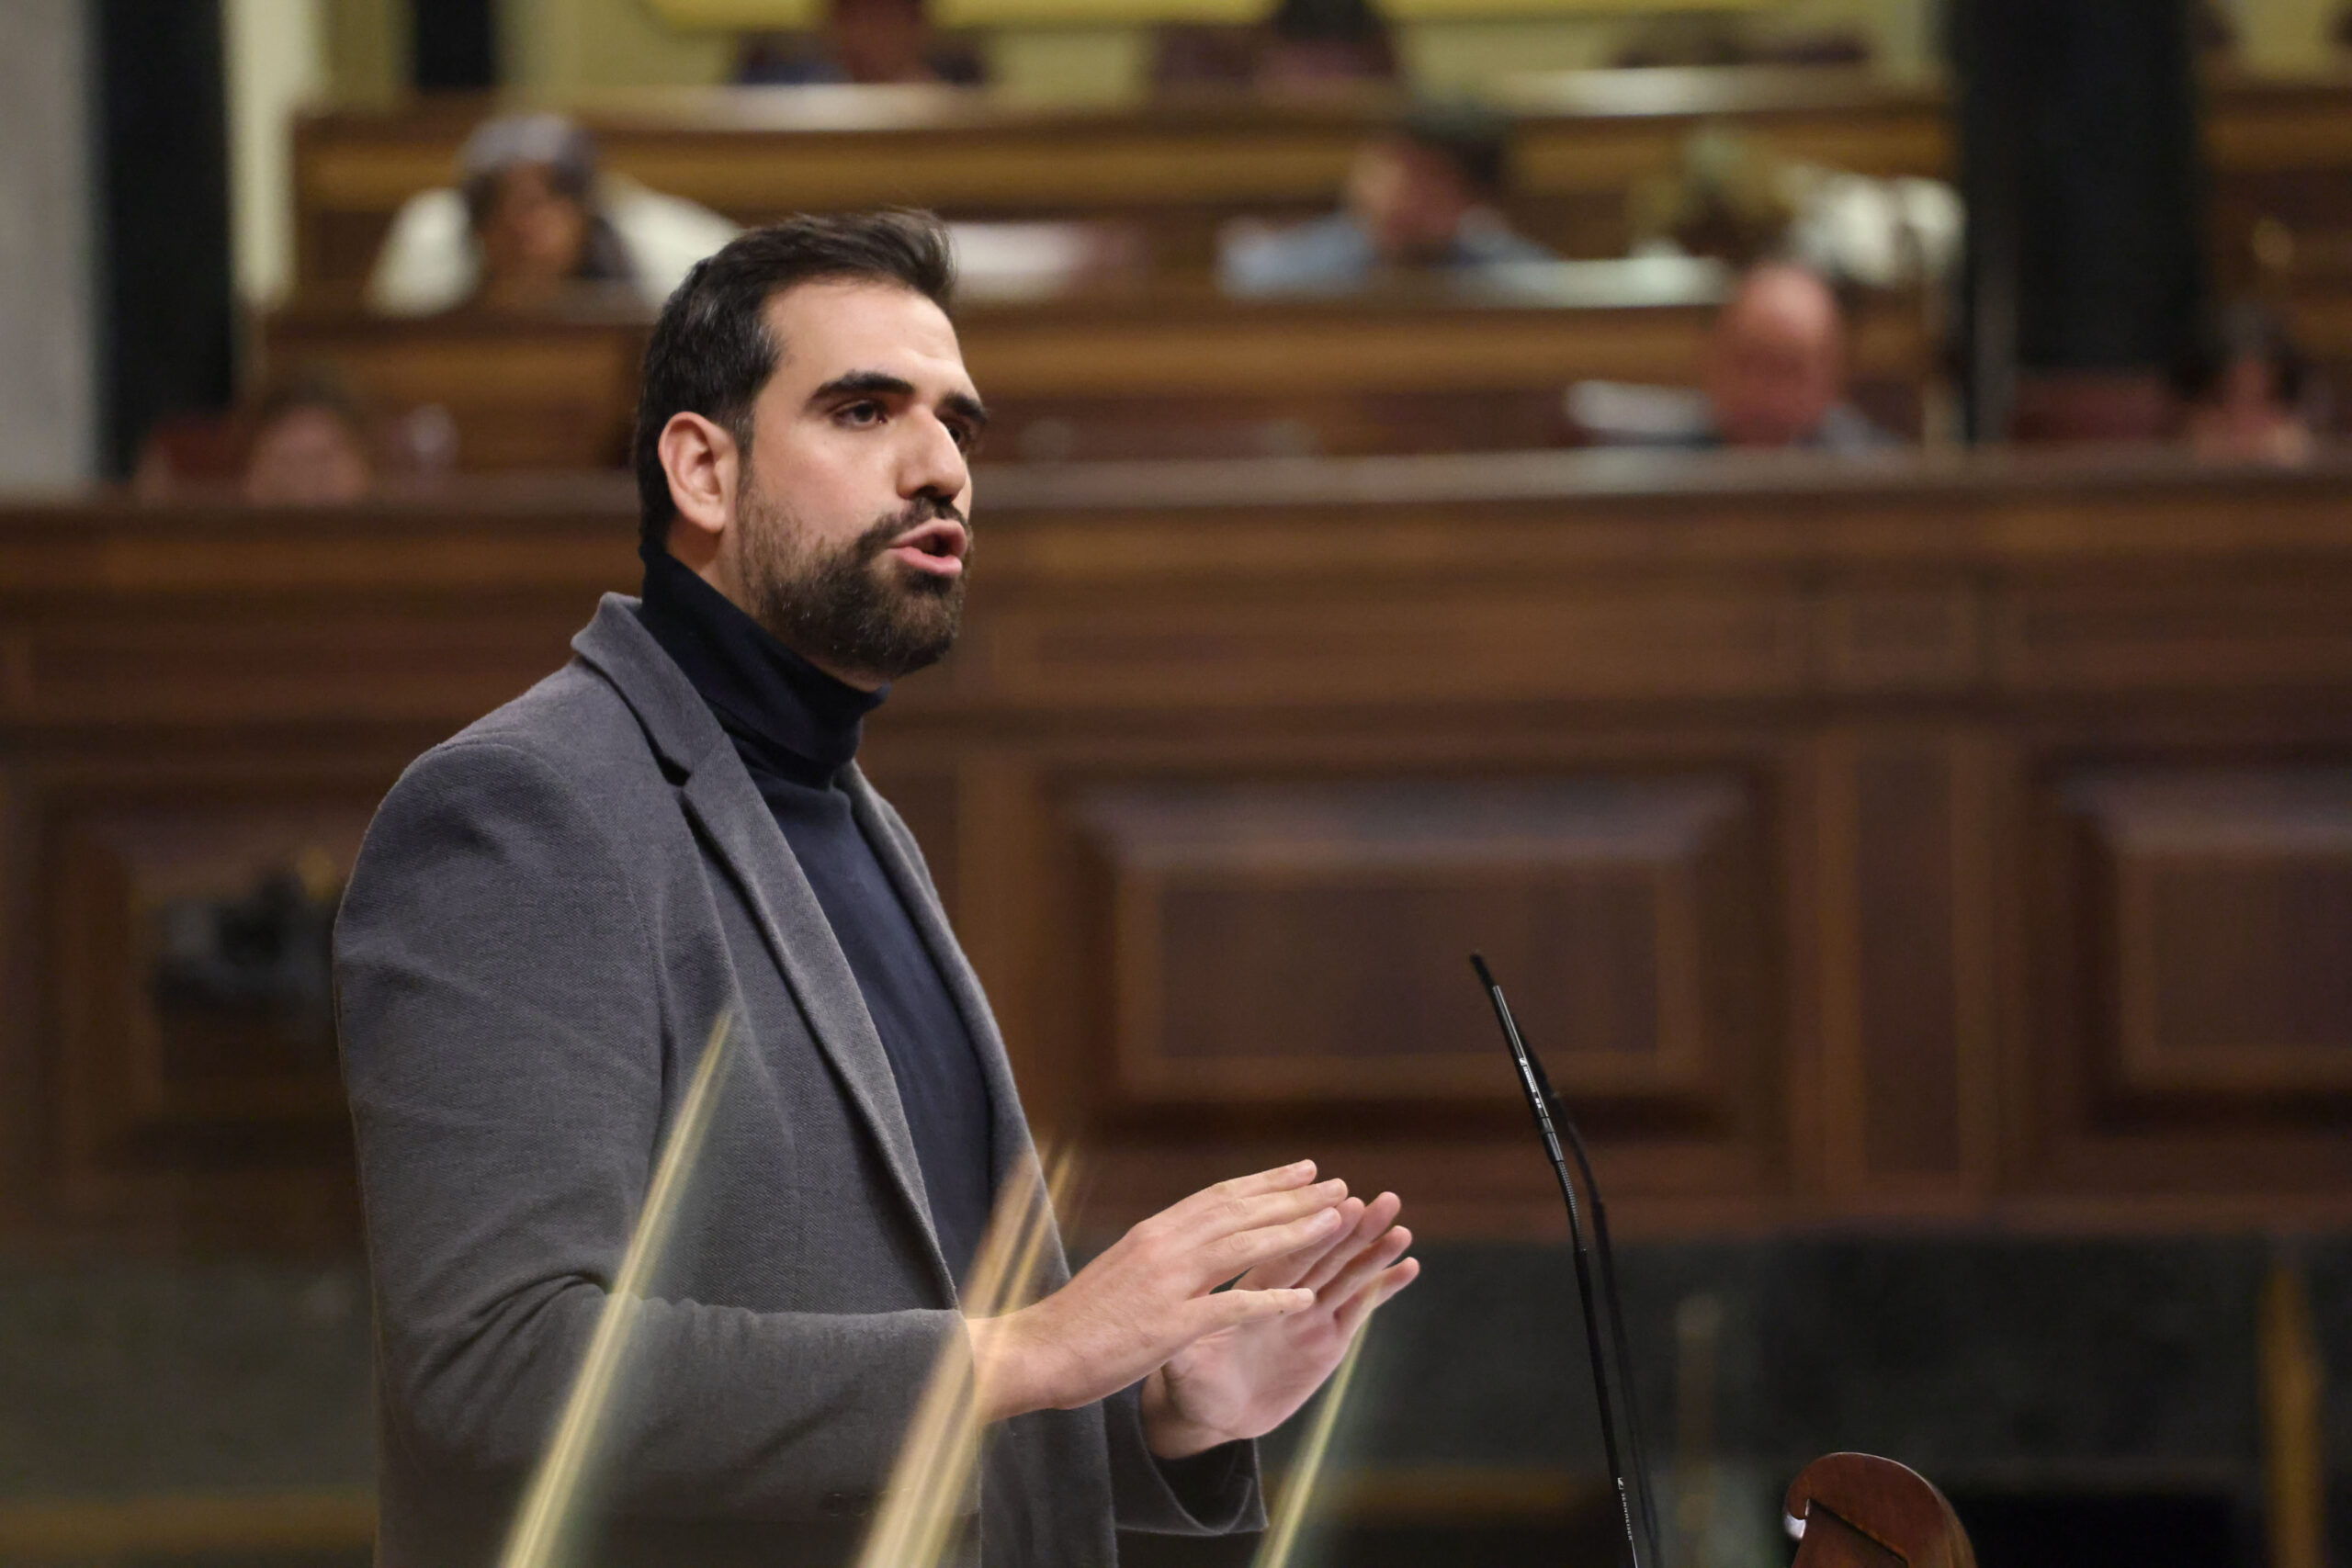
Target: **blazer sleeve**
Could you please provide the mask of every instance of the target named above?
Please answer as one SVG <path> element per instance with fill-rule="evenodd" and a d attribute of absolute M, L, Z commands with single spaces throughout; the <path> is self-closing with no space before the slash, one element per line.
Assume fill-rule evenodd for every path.
<path fill-rule="evenodd" d="M 518 1481 L 537 1461 L 552 1432 L 645 1199 L 665 1128 L 665 967 L 629 877 L 573 784 L 532 752 L 494 738 L 441 747 L 411 769 L 379 810 L 348 886 L 335 933 L 338 1015 L 378 1302 L 381 1389 L 390 1438 L 429 1472 L 476 1483 Z M 857 1315 L 761 1313 L 683 1300 L 644 1301 L 600 1438 L 609 1502 L 635 1515 L 792 1518 L 824 1517 L 880 1488 L 944 1337 L 963 1331 L 955 1312 L 916 1310 Z M 713 1020 L 677 1020 L 673 1072 L 688 1070 Z"/>
<path fill-rule="evenodd" d="M 1200 1536 L 1263 1529 L 1267 1524 L 1261 1498 L 1256 1443 L 1250 1441 L 1230 1442 L 1182 1461 L 1162 1461 L 1150 1453 L 1144 1438 L 1139 1383 L 1103 1401 L 1117 1529 L 1145 1533 Z"/>

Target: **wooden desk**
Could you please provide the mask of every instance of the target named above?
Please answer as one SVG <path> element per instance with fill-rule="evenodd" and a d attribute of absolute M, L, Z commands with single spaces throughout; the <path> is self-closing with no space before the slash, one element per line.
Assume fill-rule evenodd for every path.
<path fill-rule="evenodd" d="M 1408 1191 L 1428 1233 L 1550 1235 L 1557 1214 L 1462 954 L 1483 946 L 1587 1122 L 1629 1234 L 1897 1218 L 2077 1228 L 2342 1223 L 2352 1205 L 2352 1017 L 2341 979 L 2352 901 L 2352 472 L 2199 473 L 2162 461 L 1849 466 L 1525 454 L 1357 461 L 1007 469 L 986 474 L 967 635 L 946 667 L 906 682 L 871 728 L 869 768 L 915 826 L 1006 1026 L 1039 1122 L 1088 1138 L 1099 1223 L 1130 1216 L 1216 1175 L 1312 1151 L 1356 1180 Z M 376 802 L 405 760 L 553 668 L 600 591 L 635 581 L 628 489 L 618 479 L 469 489 L 343 513 L 67 505 L 0 513 L 0 794 L 6 952 L 40 955 L 0 973 L 0 1218 L 31 1234 L 219 1233 L 250 1245 L 344 1237 L 351 1220 L 332 1051 L 276 1018 L 190 1011 L 155 980 L 170 910 L 253 902 L 274 869 L 327 901 Z"/>
<path fill-rule="evenodd" d="M 1686 277 L 1668 288 L 1587 288 L 1577 305 L 1532 304 L 1425 293 L 1338 300 L 1240 302 L 1172 287 L 1125 297 L 967 305 L 956 312 L 966 359 L 996 416 L 990 451 L 1021 458 L 1363 454 L 1523 447 L 1564 439 L 1563 390 L 1580 378 L 1693 381 L 1720 285 Z M 437 402 L 455 419 L 460 466 L 475 470 L 608 467 L 625 449 L 646 324 L 634 317 L 522 318 L 471 313 L 396 323 L 350 310 L 296 310 L 273 316 L 264 327 L 266 364 L 286 367 L 323 360 L 394 409 Z M 1869 389 L 1874 411 L 1914 431 L 1931 356 L 1917 299 L 1886 296 L 1862 309 L 1854 333 L 1857 381 Z M 1611 276 L 1629 264 L 1592 264 Z"/>
<path fill-rule="evenodd" d="M 1333 205 L 1356 146 L 1403 107 L 1382 94 L 1283 104 L 1215 96 L 1114 110 L 1039 110 L 950 90 L 828 88 L 676 91 L 607 98 L 582 109 L 610 168 L 751 223 L 800 211 L 911 204 L 965 220 L 1089 217 L 1136 224 L 1149 236 L 1154 261 L 1168 271 L 1204 272 L 1212 261 L 1216 228 L 1235 215 L 1306 215 Z M 1623 195 L 1633 183 L 1673 167 L 1687 132 L 1706 118 L 1734 115 L 1787 154 L 1872 173 L 1939 172 L 1948 163 L 1939 95 L 1885 85 L 1854 70 L 1590 73 L 1530 85 L 1517 138 L 1511 210 L 1568 256 L 1622 255 L 1626 239 Z M 294 141 L 299 275 L 308 286 L 354 281 L 365 275 L 393 211 L 413 193 L 450 181 L 459 143 L 492 104 L 446 101 L 387 113 L 340 111 L 300 121 Z"/>
<path fill-rule="evenodd" d="M 1206 99 L 1113 111 L 1030 110 L 954 91 L 835 89 L 671 92 L 610 97 L 582 108 L 614 169 L 752 223 L 793 212 L 910 203 L 963 220 L 1091 216 L 1140 226 L 1161 269 L 1198 273 L 1209 265 L 1216 226 L 1236 215 L 1288 216 L 1327 209 L 1336 201 L 1352 149 L 1399 106 L 1378 96 L 1312 105 Z M 1941 90 L 1890 84 L 1851 68 L 1571 72 L 1519 83 L 1506 102 L 1516 121 L 1510 209 L 1522 226 L 1571 257 L 1622 255 L 1629 239 L 1624 197 L 1633 186 L 1672 170 L 1690 130 L 1708 121 L 1733 121 L 1784 156 L 1867 174 L 1952 176 L 1955 165 Z M 2352 230 L 2347 85 L 2339 77 L 2285 83 L 2225 75 L 2208 83 L 2205 127 L 2217 276 L 2233 288 L 2251 281 L 2254 231 L 2266 217 L 2296 232 Z M 391 215 L 411 194 L 449 181 L 463 136 L 492 105 L 461 100 L 376 113 L 341 111 L 300 121 L 294 144 L 299 276 L 308 288 L 364 277 Z"/>

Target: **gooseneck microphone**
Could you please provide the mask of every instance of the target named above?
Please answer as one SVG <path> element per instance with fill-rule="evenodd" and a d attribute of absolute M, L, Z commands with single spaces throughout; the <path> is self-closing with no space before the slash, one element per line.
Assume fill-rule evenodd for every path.
<path fill-rule="evenodd" d="M 1525 1043 L 1500 987 L 1480 953 L 1471 954 L 1471 964 L 1492 1005 L 1566 1203 L 1584 1326 L 1604 1450 L 1620 1513 L 1629 1568 L 1660 1568 L 1657 1518 L 1646 1472 L 1623 1320 L 1605 1212 L 1585 1143 L 1574 1122 L 1557 1098 L 1539 1060 Z M 1577 1190 L 1561 1141 L 1562 1131 L 1574 1156 L 1592 1214 L 1600 1287 L 1596 1292 L 1594 1252 L 1587 1244 Z M 1632 1465 L 1629 1472 L 1619 1444 L 1617 1404 L 1622 1397 Z M 1605 1305 L 1606 1331 L 1614 1353 L 1614 1392 L 1609 1357 L 1603 1350 L 1602 1312 L 1596 1307 L 1597 1295 Z"/>

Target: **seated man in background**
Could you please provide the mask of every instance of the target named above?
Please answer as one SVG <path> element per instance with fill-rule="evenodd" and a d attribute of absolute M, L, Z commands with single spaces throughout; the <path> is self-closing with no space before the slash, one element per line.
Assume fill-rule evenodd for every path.
<path fill-rule="evenodd" d="M 2195 456 L 2204 460 L 2296 463 L 2308 459 L 2314 445 L 2312 381 L 2306 361 L 2276 315 L 2248 301 L 2227 308 L 2201 333 L 2194 351 L 2175 369 L 2175 388 L 2184 405 L 2184 434 Z"/>
<path fill-rule="evenodd" d="M 1389 83 L 1399 73 L 1395 45 L 1386 22 L 1370 0 L 1281 0 L 1262 28 L 1251 76 L 1260 88 L 1277 90 L 1358 82 Z"/>
<path fill-rule="evenodd" d="M 937 39 L 924 0 L 830 0 L 825 29 L 812 49 L 790 35 L 763 34 L 745 39 L 735 79 L 745 85 L 979 85 L 986 76 L 980 58 L 969 49 L 942 45 Z"/>
<path fill-rule="evenodd" d="M 1450 107 L 1418 111 L 1395 132 L 1376 138 L 1359 152 L 1348 179 L 1344 209 L 1324 219 L 1280 229 L 1252 222 L 1234 225 L 1224 237 L 1219 260 L 1219 284 L 1228 294 L 1340 293 L 1364 288 L 1387 274 L 1426 271 L 1462 275 L 1507 265 L 1555 260 L 1549 251 L 1515 232 L 1494 205 L 1506 186 L 1507 122 L 1479 110 Z"/>
<path fill-rule="evenodd" d="M 331 505 L 359 501 L 373 491 L 378 479 L 376 428 L 361 404 L 334 373 L 314 369 L 274 383 L 257 400 L 240 409 L 182 412 L 160 418 L 144 433 L 130 480 L 130 494 L 143 502 L 161 502 L 189 494 L 220 494 L 233 487 L 243 500 L 256 504 Z"/>
<path fill-rule="evenodd" d="M 618 290 L 657 309 L 694 264 L 734 236 L 735 225 L 706 209 L 600 171 L 594 141 L 585 130 L 560 114 L 537 113 L 494 118 L 475 129 L 459 156 L 460 186 L 424 191 L 408 200 L 396 215 L 366 288 L 368 306 L 386 315 L 425 315 L 469 303 L 520 310 L 550 304 L 583 286 Z"/>
<path fill-rule="evenodd" d="M 286 382 L 266 394 L 256 410 L 240 487 L 243 500 L 259 504 L 324 505 L 347 503 L 362 500 L 375 488 L 376 468 L 368 423 L 356 401 L 339 382 L 322 375 L 309 375 Z"/>
<path fill-rule="evenodd" d="M 1569 391 L 1569 416 L 1589 439 L 1600 444 L 1705 447 L 1805 448 L 1841 454 L 1867 452 L 1897 444 L 1846 400 L 1847 343 L 1842 312 L 1833 290 L 1818 275 L 1793 264 L 1766 261 L 1747 272 L 1715 320 L 1705 350 L 1701 390 L 1597 382 L 1582 382 Z"/>

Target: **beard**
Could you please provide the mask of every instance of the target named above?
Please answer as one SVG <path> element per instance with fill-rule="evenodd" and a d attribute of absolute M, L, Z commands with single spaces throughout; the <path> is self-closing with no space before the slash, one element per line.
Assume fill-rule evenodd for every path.
<path fill-rule="evenodd" d="M 943 577 L 907 570 L 884 555 L 895 539 L 922 524 L 938 518 L 964 521 L 950 502 L 926 497 L 876 521 L 854 540 L 832 548 L 813 542 L 787 509 L 750 485 L 740 498 L 739 517 L 745 526 L 745 586 L 753 619 L 786 646 L 829 671 L 892 681 L 933 664 L 952 649 L 958 630 L 964 594 L 964 576 Z"/>

